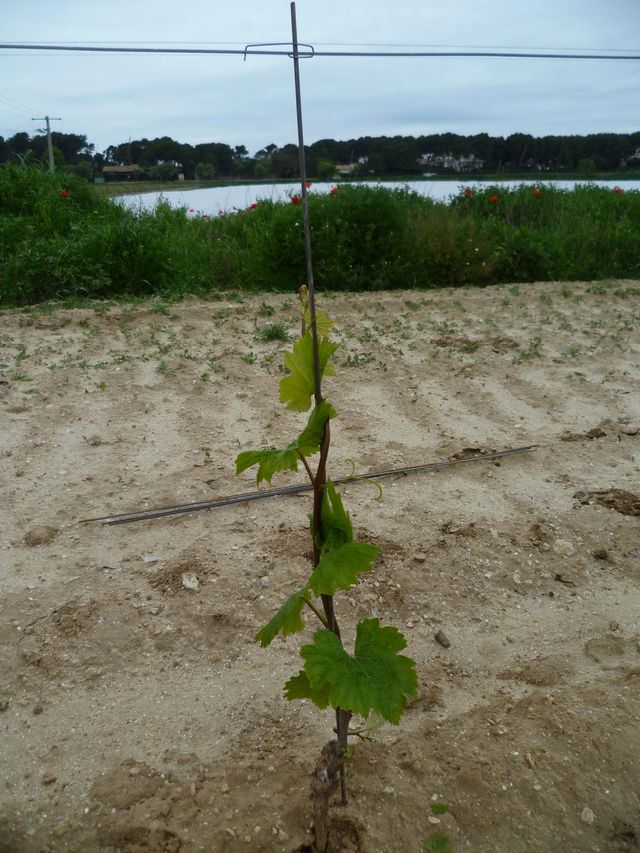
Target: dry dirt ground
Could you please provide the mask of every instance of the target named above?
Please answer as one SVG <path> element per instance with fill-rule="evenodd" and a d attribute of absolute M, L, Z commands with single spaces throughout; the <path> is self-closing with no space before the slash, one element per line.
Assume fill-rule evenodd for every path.
<path fill-rule="evenodd" d="M 84 517 L 253 490 L 251 473 L 235 478 L 233 460 L 240 449 L 289 443 L 305 421 L 276 402 L 283 343 L 261 339 L 273 322 L 297 331 L 294 297 L 270 295 L 232 300 L 42 309 L 0 316 L 1 634 L 0 852 L 9 853 L 294 852 L 310 842 L 309 776 L 332 727 L 331 712 L 282 698 L 282 684 L 299 669 L 300 634 L 261 650 L 252 637 L 307 573 L 309 496 L 287 497 L 120 527 L 78 523 Z M 331 809 L 337 827 L 335 849 L 344 853 L 419 853 L 427 837 L 442 830 L 456 851 L 515 853 L 522 851 L 632 851 L 640 849 L 640 305 L 637 281 L 322 297 L 322 303 L 338 321 L 337 375 L 324 388 L 341 415 L 333 423 L 332 476 L 349 473 L 351 458 L 360 472 L 445 459 L 471 448 L 494 450 L 538 443 L 537 452 L 384 481 L 382 499 L 373 485 L 359 482 L 342 489 L 359 537 L 381 545 L 382 552 L 371 574 L 336 603 L 348 643 L 358 618 L 375 616 L 404 630 L 419 676 L 419 693 L 398 726 L 382 726 L 373 741 L 358 745 L 348 769 L 350 804 Z M 449 813 L 436 817 L 431 802 L 448 803 Z M 448 649 L 434 638 L 444 632 Z"/>

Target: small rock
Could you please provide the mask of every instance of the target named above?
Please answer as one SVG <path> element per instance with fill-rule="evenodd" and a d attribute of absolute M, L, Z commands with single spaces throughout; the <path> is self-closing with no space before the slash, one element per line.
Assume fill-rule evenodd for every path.
<path fill-rule="evenodd" d="M 618 622 L 616 621 L 612 621 L 609 623 L 609 627 L 611 632 L 615 632 L 619 631 L 620 627 Z"/>
<path fill-rule="evenodd" d="M 58 529 L 50 526 L 38 526 L 27 532 L 24 538 L 24 544 L 30 547 L 35 547 L 48 544 L 54 540 L 58 532 Z"/>
<path fill-rule="evenodd" d="M 428 822 L 433 825 L 437 825 L 441 824 L 441 823 L 440 819 L 433 815 L 432 815 L 428 817 Z"/>
<path fill-rule="evenodd" d="M 512 576 L 513 581 L 516 585 L 520 585 L 522 583 L 522 579 L 521 575 L 519 571 L 515 571 Z"/>
<path fill-rule="evenodd" d="M 270 584 L 270 580 L 268 576 L 264 576 L 260 578 L 260 584 L 262 588 L 269 588 Z"/>
<path fill-rule="evenodd" d="M 34 715 L 40 715 L 42 714 L 44 709 L 42 705 L 39 704 L 35 706 L 34 707 L 32 711 Z"/>
<path fill-rule="evenodd" d="M 434 635 L 436 640 L 439 644 L 445 648 L 449 648 L 451 644 L 448 638 L 445 633 L 441 629 Z"/>
<path fill-rule="evenodd" d="M 222 783 L 220 787 L 220 791 L 223 793 L 228 793 L 229 791 L 229 787 L 228 783 L 224 782 L 225 783 Z"/>
<path fill-rule="evenodd" d="M 413 561 L 421 564 L 425 562 L 426 560 L 426 556 L 425 554 L 420 552 L 413 555 L 412 560 L 413 558 Z"/>
<path fill-rule="evenodd" d="M 57 777 L 55 775 L 51 774 L 44 774 L 40 782 L 44 785 L 50 785 L 56 782 L 57 781 Z"/>
<path fill-rule="evenodd" d="M 585 806 L 582 811 L 580 817 L 583 822 L 589 825 L 593 824 L 595 817 L 594 813 L 589 807 Z"/>
<path fill-rule="evenodd" d="M 152 554 L 148 554 L 143 556 L 143 562 L 146 563 L 154 563 L 160 561 L 160 557 Z"/>
<path fill-rule="evenodd" d="M 555 554 L 566 557 L 572 556 L 575 553 L 575 549 L 573 545 L 570 541 L 563 539 L 558 539 L 554 541 L 552 548 Z"/>
<path fill-rule="evenodd" d="M 7 710 L 9 706 L 9 700 L 7 699 L 1 699 L 0 702 L 0 712 L 3 712 Z"/>
<path fill-rule="evenodd" d="M 609 555 L 608 551 L 604 548 L 598 548 L 600 549 L 595 549 L 592 553 L 593 558 L 598 560 L 605 561 L 609 561 Z"/>
<path fill-rule="evenodd" d="M 189 590 L 196 591 L 199 589 L 199 580 L 195 574 L 190 575 L 185 573 L 182 576 L 182 587 Z"/>

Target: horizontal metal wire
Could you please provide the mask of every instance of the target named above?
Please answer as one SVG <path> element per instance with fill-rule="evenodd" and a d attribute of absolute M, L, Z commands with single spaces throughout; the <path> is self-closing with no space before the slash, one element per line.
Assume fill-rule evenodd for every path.
<path fill-rule="evenodd" d="M 468 50 L 392 51 L 315 50 L 311 45 L 305 45 L 306 52 L 302 55 L 306 58 L 318 57 L 391 58 L 411 58 L 464 57 L 546 59 L 576 59 L 585 60 L 636 61 L 640 60 L 639 54 L 544 52 L 521 51 Z M 259 55 L 292 57 L 292 48 L 279 50 L 249 45 L 241 49 L 226 48 L 134 47 L 124 47 L 89 45 L 37 44 L 21 43 L 0 43 L 0 50 L 10 50 L 99 53 L 141 54 L 206 55 Z"/>

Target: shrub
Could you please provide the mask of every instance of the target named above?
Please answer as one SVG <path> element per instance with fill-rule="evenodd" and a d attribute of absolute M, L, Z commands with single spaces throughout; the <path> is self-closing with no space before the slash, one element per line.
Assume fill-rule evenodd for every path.
<path fill-rule="evenodd" d="M 364 185 L 339 186 L 331 195 L 311 192 L 309 200 L 316 281 L 318 289 L 360 291 L 413 287 L 423 288 L 518 281 L 637 277 L 640 264 L 640 193 L 613 191 L 586 184 L 570 192 L 544 184 L 507 189 L 498 185 L 479 191 L 461 190 L 447 203 L 437 203 L 411 192 Z M 40 168 L 6 165 L 0 168 L 0 305 L 23 305 L 49 299 L 157 294 L 174 299 L 186 293 L 205 294 L 222 290 L 290 290 L 298 286 L 304 263 L 301 204 L 264 201 L 251 210 L 213 217 L 193 217 L 162 202 L 152 211 L 133 210 L 96 194 L 94 188 L 76 175 L 57 173 L 52 175 Z"/>

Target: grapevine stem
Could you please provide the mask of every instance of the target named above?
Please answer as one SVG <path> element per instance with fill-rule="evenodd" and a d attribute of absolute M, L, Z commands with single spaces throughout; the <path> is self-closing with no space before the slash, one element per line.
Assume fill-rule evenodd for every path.
<path fill-rule="evenodd" d="M 322 614 L 307 598 L 303 597 L 302 599 L 307 605 L 314 613 L 320 621 L 321 621 L 325 628 L 329 628 L 326 618 Z"/>
<path fill-rule="evenodd" d="M 303 453 L 299 449 L 296 451 L 306 470 L 310 480 L 310 481 L 313 486 L 315 479 L 313 473 L 311 470 L 307 460 Z"/>

